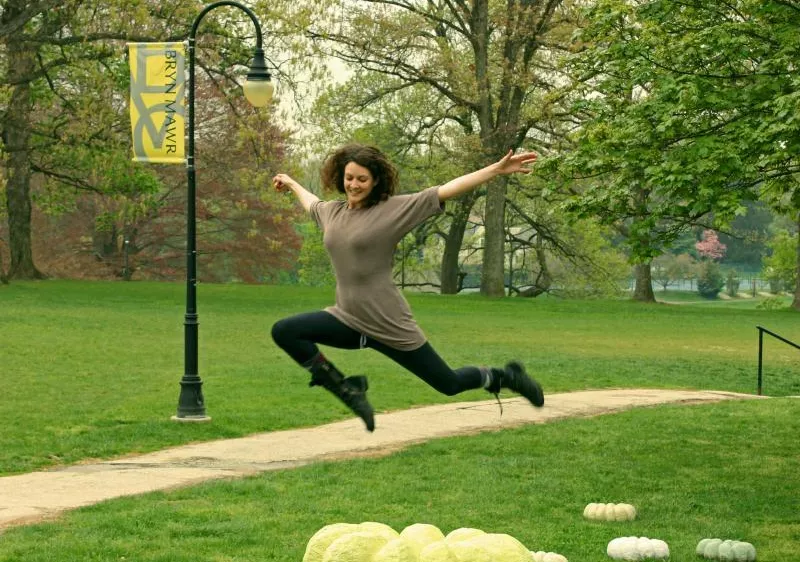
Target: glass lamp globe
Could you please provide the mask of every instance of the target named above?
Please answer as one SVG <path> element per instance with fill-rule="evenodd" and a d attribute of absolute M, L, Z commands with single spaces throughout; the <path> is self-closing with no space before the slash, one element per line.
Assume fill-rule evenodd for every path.
<path fill-rule="evenodd" d="M 244 95 L 251 105 L 255 107 L 262 107 L 268 104 L 271 100 L 273 95 L 274 87 L 272 83 L 268 78 L 264 79 L 255 79 L 248 77 L 243 86 Z"/>

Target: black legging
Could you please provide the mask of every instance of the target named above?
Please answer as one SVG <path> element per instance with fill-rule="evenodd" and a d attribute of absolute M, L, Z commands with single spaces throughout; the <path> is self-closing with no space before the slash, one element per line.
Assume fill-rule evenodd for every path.
<path fill-rule="evenodd" d="M 325 310 L 301 314 L 280 320 L 272 326 L 272 336 L 276 344 L 301 365 L 305 366 L 320 353 L 317 344 L 344 349 L 358 349 L 362 347 L 369 347 L 383 354 L 420 378 L 439 392 L 451 396 L 470 389 L 482 388 L 484 381 L 484 377 L 479 368 L 471 366 L 452 370 L 427 341 L 422 347 L 409 351 L 397 350 L 369 337 L 365 337 L 357 331 L 347 326 Z"/>

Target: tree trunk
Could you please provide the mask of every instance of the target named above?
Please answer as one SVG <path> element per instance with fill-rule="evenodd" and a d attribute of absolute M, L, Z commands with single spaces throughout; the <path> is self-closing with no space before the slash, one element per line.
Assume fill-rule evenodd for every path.
<path fill-rule="evenodd" d="M 635 285 L 633 297 L 633 300 L 644 302 L 655 302 L 654 292 L 652 287 L 651 268 L 651 264 L 649 261 L 645 263 L 637 263 L 634 268 L 635 272 Z"/>
<path fill-rule="evenodd" d="M 458 294 L 464 278 L 460 276 L 459 265 L 459 255 L 463 244 L 463 240 L 470 213 L 477 195 L 473 192 L 454 201 L 453 204 L 457 205 L 446 240 L 441 266 L 441 294 Z"/>
<path fill-rule="evenodd" d="M 552 285 L 552 278 L 547 265 L 547 258 L 542 238 L 538 235 L 535 250 L 535 251 L 540 270 L 533 285 L 527 289 L 519 292 L 519 297 L 534 298 L 548 291 Z"/>
<path fill-rule="evenodd" d="M 31 75 L 35 65 L 35 57 L 28 44 L 16 40 L 11 36 L 7 43 L 8 80 L 12 85 L 11 95 L 3 124 L 3 133 L 6 151 L 8 152 L 6 189 L 9 235 L 10 267 L 8 275 L 9 279 L 41 279 L 45 277 L 35 266 L 33 262 L 31 228 L 32 203 L 30 189 L 31 176 L 30 155 L 31 117 L 33 104 L 30 85 L 25 79 Z"/>
<path fill-rule="evenodd" d="M 504 224 L 506 185 L 505 177 L 490 183 L 486 197 L 484 245 L 481 282 L 481 294 L 494 297 L 505 296 L 504 272 L 505 252 L 504 254 L 505 232 Z"/>
<path fill-rule="evenodd" d="M 3 255 L 1 248 L 0 251 L 0 284 L 2 284 L 7 285 L 9 282 L 7 277 L 5 274 Z"/>
<path fill-rule="evenodd" d="M 790 308 L 800 311 L 800 211 L 797 218 L 798 228 L 798 242 L 796 250 L 796 254 L 797 258 L 796 263 L 796 278 L 795 285 L 794 298 Z"/>

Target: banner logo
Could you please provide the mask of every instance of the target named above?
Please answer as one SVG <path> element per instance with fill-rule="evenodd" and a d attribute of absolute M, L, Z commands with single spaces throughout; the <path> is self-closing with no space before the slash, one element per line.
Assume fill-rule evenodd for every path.
<path fill-rule="evenodd" d="M 133 160 L 154 163 L 185 163 L 185 90 L 186 86 L 185 67 L 185 45 L 181 42 L 168 43 L 129 43 L 131 88 L 130 93 L 130 111 L 133 145 Z"/>

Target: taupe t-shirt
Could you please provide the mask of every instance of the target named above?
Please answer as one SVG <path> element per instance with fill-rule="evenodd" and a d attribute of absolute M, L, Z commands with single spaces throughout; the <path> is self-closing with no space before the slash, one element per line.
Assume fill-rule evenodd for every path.
<path fill-rule="evenodd" d="M 331 260 L 337 281 L 336 290 L 336 305 L 325 309 L 346 325 L 395 349 L 414 350 L 423 345 L 426 339 L 413 317 L 407 301 L 393 282 L 392 275 L 393 257 L 397 245 L 407 233 L 430 217 L 441 212 L 443 208 L 438 199 L 438 185 L 417 193 L 394 196 L 369 208 L 348 209 L 346 201 L 318 201 L 311 205 L 310 214 L 324 232 L 323 241 Z"/>

